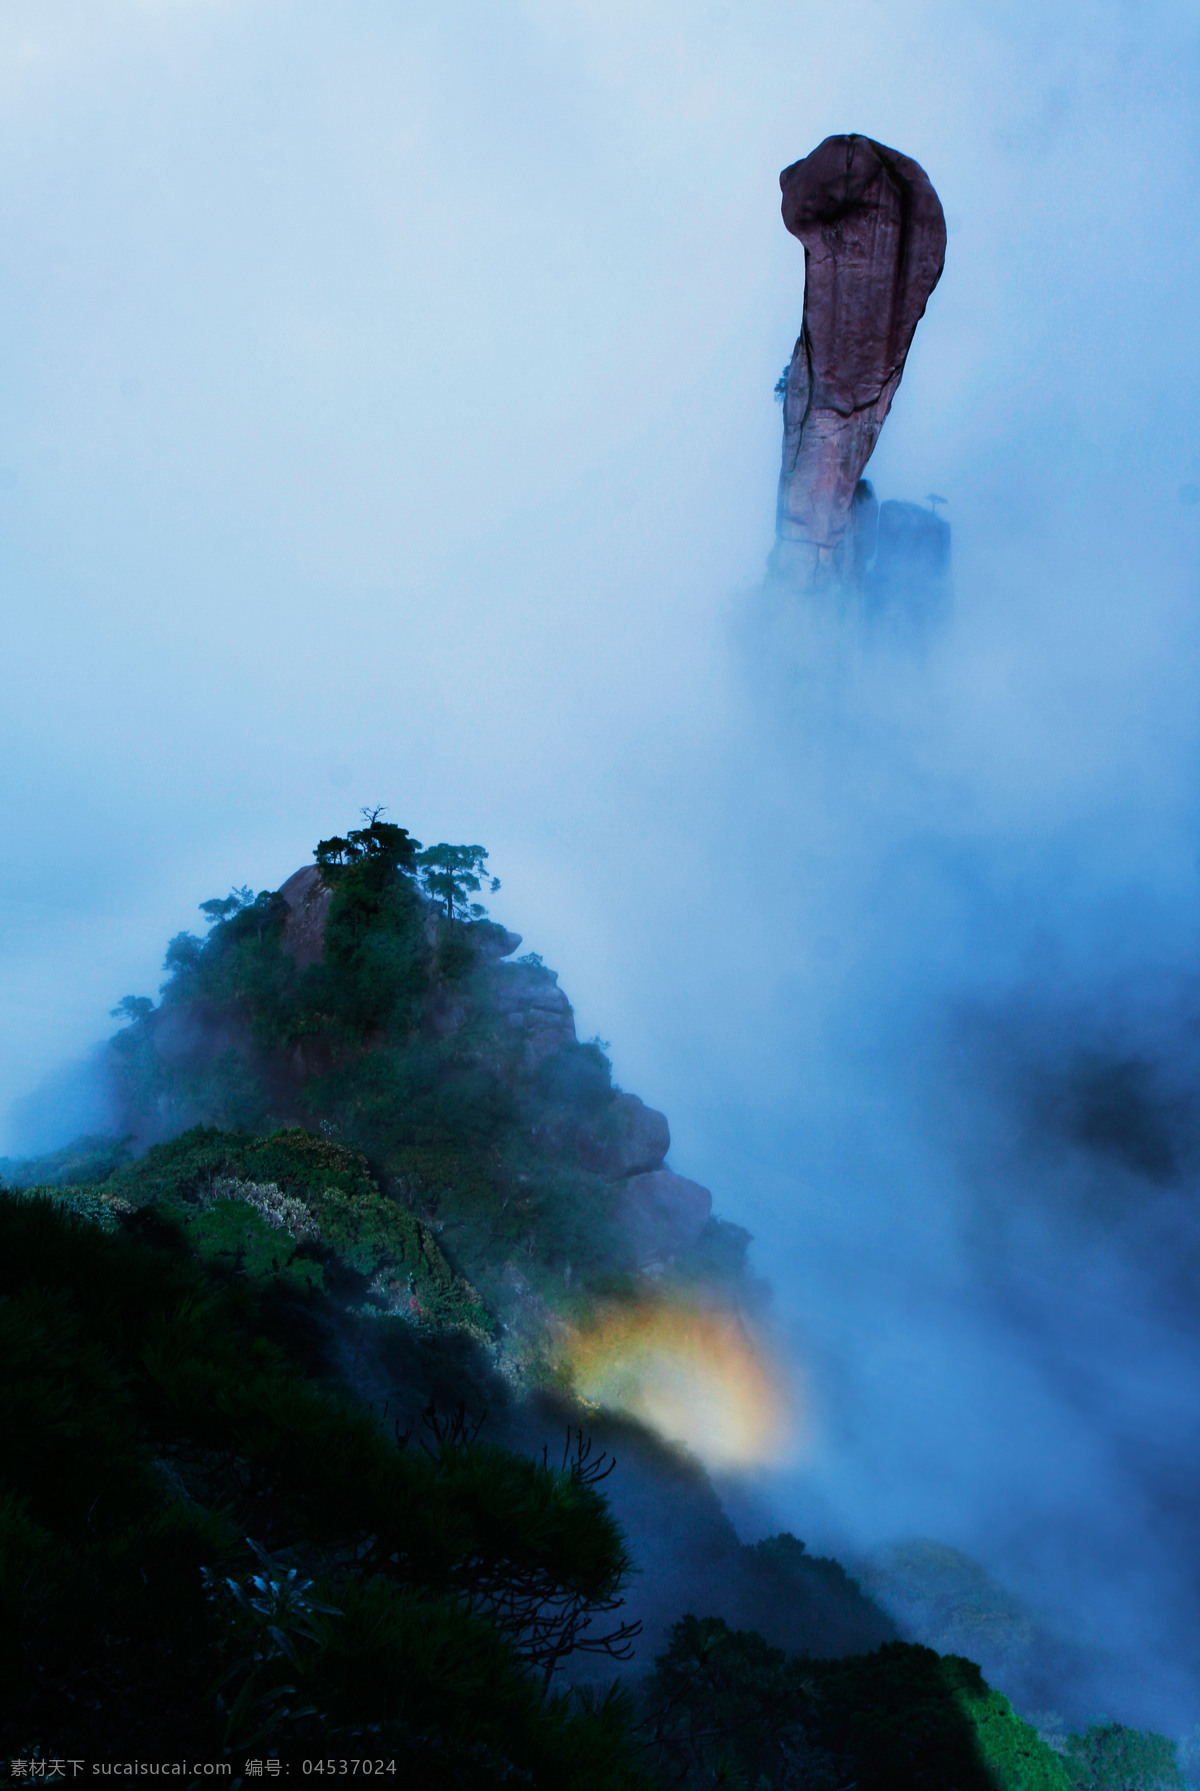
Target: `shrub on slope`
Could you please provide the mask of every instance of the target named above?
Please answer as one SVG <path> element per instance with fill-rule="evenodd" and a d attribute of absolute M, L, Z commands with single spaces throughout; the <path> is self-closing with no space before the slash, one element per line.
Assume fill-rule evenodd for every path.
<path fill-rule="evenodd" d="M 652 1756 L 669 1782 L 680 1786 L 745 1785 L 830 1791 L 853 1784 L 861 1791 L 1112 1791 L 1167 1791 L 1182 1784 L 1173 1746 L 1163 1737 L 1110 1724 L 1067 1739 L 1063 1753 L 1054 1751 L 968 1660 L 905 1642 L 888 1642 L 872 1652 L 835 1660 L 816 1660 L 770 1648 L 756 1632 L 732 1629 L 718 1618 L 686 1616 L 674 1626 L 646 1690 L 646 1725 L 652 1737 Z"/>
<path fill-rule="evenodd" d="M 534 1785 L 634 1785 L 619 1704 L 588 1710 L 542 1691 L 539 1672 L 548 1641 L 536 1613 L 601 1611 L 617 1597 L 629 1566 L 619 1534 L 587 1472 L 560 1470 L 447 1434 L 403 1447 L 368 1413 L 313 1385 L 255 1329 L 252 1298 L 217 1286 L 179 1249 L 101 1230 L 48 1199 L 0 1196 L 0 1420 L 7 1444 L 0 1462 L 0 1732 L 6 1752 L 221 1750 L 263 1731 L 281 1741 L 306 1737 L 405 1751 L 431 1784 L 489 1785 L 526 1774 Z M 253 1604 L 281 1596 L 290 1572 L 309 1583 L 282 1646 Z M 248 1593 L 256 1577 L 276 1593 Z"/>

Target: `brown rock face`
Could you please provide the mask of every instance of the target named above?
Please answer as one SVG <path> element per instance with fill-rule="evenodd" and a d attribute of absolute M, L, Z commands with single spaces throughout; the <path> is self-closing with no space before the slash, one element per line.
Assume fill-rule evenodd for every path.
<path fill-rule="evenodd" d="M 287 904 L 289 911 L 284 928 L 283 949 L 291 955 L 301 969 L 320 960 L 323 952 L 324 929 L 332 894 L 322 880 L 318 867 L 311 865 L 302 868 L 287 879 L 278 892 Z"/>
<path fill-rule="evenodd" d="M 663 1168 L 634 1176 L 621 1183 L 617 1206 L 618 1220 L 632 1244 L 639 1268 L 664 1262 L 694 1246 L 712 1213 L 712 1198 L 709 1189 Z"/>
<path fill-rule="evenodd" d="M 492 1004 L 501 1021 L 522 1037 L 527 1067 L 532 1070 L 561 1047 L 577 1043 L 572 1007 L 564 992 L 557 987 L 557 974 L 541 966 L 518 964 L 496 964 L 492 989 Z"/>
<path fill-rule="evenodd" d="M 780 174 L 783 223 L 804 244 L 806 277 L 803 324 L 788 371 L 784 404 L 784 444 L 772 569 L 805 589 L 853 581 L 855 573 L 855 492 L 898 387 L 914 332 L 943 268 L 947 234 L 941 205 L 925 173 L 914 161 L 861 135 L 834 136 Z"/>
<path fill-rule="evenodd" d="M 670 1148 L 670 1133 L 666 1115 L 647 1106 L 636 1095 L 621 1093 L 615 1097 L 598 1121 L 579 1128 L 575 1140 L 581 1166 L 614 1180 L 659 1169 Z"/>

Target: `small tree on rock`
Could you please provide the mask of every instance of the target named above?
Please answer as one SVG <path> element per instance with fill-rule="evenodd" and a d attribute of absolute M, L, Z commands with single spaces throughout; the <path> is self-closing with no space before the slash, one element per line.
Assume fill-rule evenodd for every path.
<path fill-rule="evenodd" d="M 420 881 L 427 894 L 445 903 L 446 919 L 482 919 L 487 912 L 481 903 L 469 901 L 470 895 L 480 892 L 484 882 L 489 882 L 486 872 L 487 851 L 479 845 L 452 845 L 441 843 L 418 853 L 415 860 Z M 494 893 L 500 889 L 499 878 L 491 877 L 490 892 Z"/>
<path fill-rule="evenodd" d="M 150 998 L 145 997 L 125 996 L 111 1012 L 111 1016 L 135 1024 L 145 1020 L 153 1010 L 154 1004 Z"/>
<path fill-rule="evenodd" d="M 243 886 L 232 891 L 228 897 L 211 899 L 200 904 L 200 909 L 206 916 L 210 927 L 224 922 L 252 903 L 255 898 L 249 886 Z"/>
<path fill-rule="evenodd" d="M 421 843 L 410 836 L 405 828 L 381 820 L 382 808 L 363 810 L 364 828 L 350 830 L 346 836 L 335 836 L 319 842 L 315 851 L 316 862 L 329 881 L 329 872 L 336 874 L 351 866 L 367 863 L 384 874 L 396 870 L 408 874 L 413 872 Z"/>

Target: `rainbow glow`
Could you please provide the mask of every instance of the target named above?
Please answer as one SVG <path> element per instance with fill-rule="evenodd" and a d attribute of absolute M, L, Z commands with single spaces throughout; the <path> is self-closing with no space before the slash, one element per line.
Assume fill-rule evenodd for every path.
<path fill-rule="evenodd" d="M 567 1358 L 576 1392 L 589 1403 L 633 1416 L 671 1440 L 685 1444 L 709 1466 L 719 1468 L 765 1464 L 789 1453 L 796 1413 L 772 1364 L 733 1314 L 675 1300 L 644 1299 L 633 1306 L 612 1309 L 597 1322 L 573 1334 L 567 1345 Z"/>

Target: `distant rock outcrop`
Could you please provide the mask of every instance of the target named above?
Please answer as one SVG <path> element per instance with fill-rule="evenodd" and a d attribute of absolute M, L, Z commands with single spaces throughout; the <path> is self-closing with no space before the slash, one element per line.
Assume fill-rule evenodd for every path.
<path fill-rule="evenodd" d="M 781 174 L 783 223 L 805 246 L 806 283 L 803 321 L 784 386 L 784 443 L 772 571 L 803 590 L 862 583 L 865 525 L 873 524 L 874 495 L 859 483 L 898 387 L 914 332 L 943 268 L 947 234 L 941 204 L 925 173 L 914 161 L 859 134 L 833 136 Z"/>
<path fill-rule="evenodd" d="M 932 510 L 912 503 L 888 500 L 879 507 L 874 561 L 863 581 L 872 609 L 910 616 L 917 612 L 928 613 L 937 600 L 948 595 L 950 571 L 950 525 Z"/>

